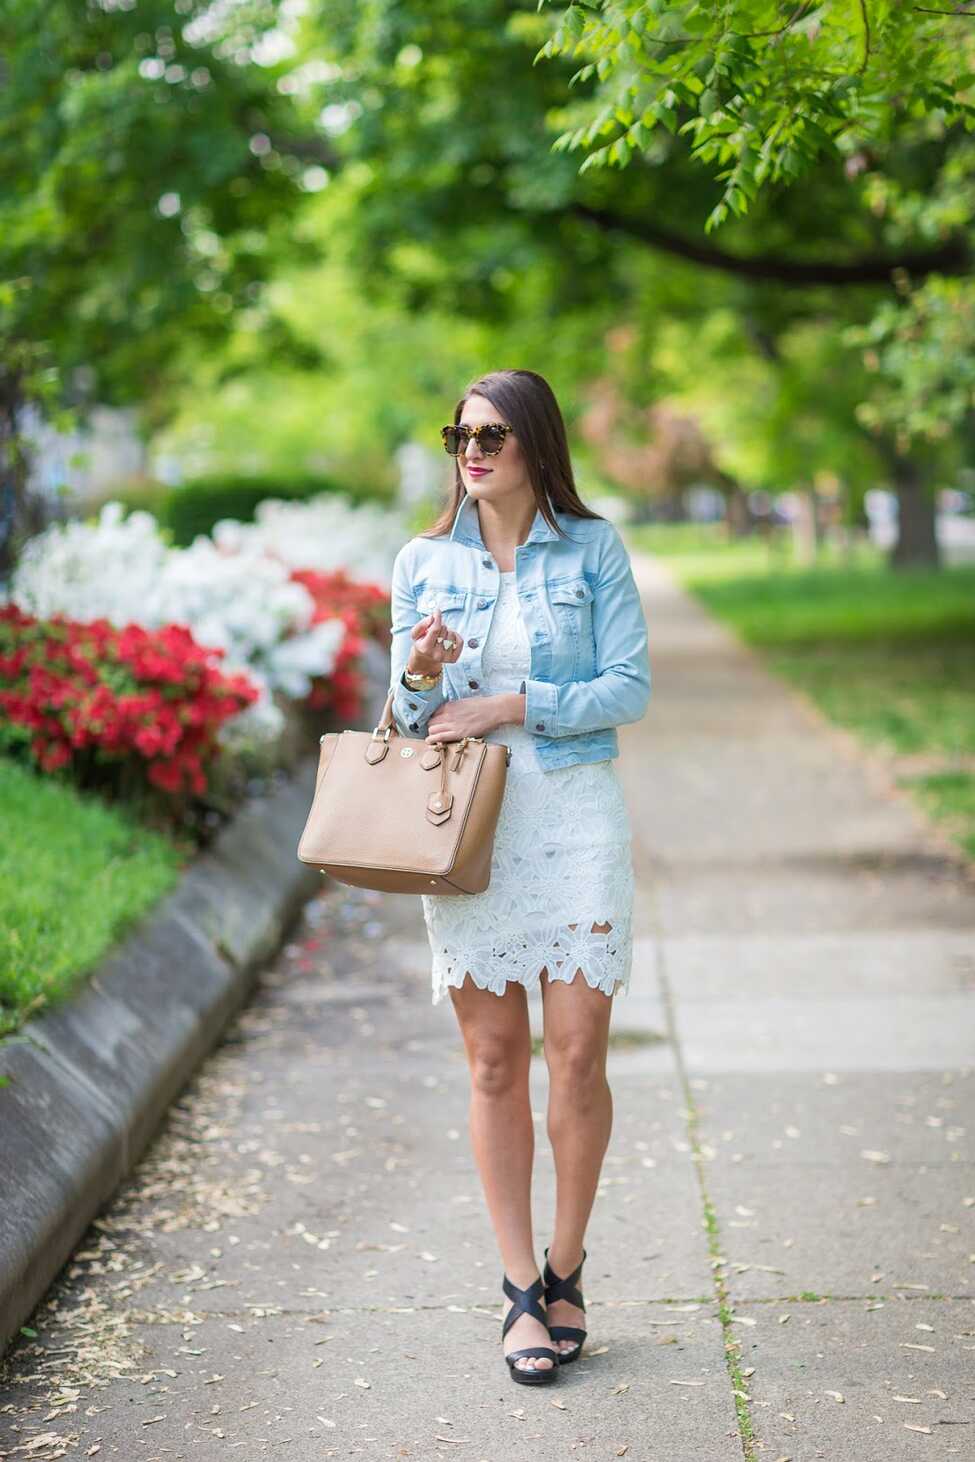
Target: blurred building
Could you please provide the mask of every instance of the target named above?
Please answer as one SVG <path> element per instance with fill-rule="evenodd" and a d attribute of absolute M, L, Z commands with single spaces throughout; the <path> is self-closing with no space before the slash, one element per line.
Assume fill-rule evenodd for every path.
<path fill-rule="evenodd" d="M 86 501 L 145 473 L 147 469 L 147 450 L 137 430 L 137 414 L 135 408 L 94 407 L 85 427 L 70 433 L 57 432 L 30 407 L 23 412 L 23 433 L 30 445 L 29 489 L 47 502 L 50 516 L 59 516 L 70 506 L 83 506 Z"/>

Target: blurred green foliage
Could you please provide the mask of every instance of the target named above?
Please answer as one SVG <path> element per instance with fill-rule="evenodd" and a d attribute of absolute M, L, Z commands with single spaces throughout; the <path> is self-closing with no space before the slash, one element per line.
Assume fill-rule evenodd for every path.
<path fill-rule="evenodd" d="M 398 446 L 409 439 L 438 447 L 435 431 L 469 380 L 500 365 L 538 369 L 550 379 L 563 407 L 581 474 L 614 475 L 599 415 L 622 402 L 617 430 L 654 445 L 648 409 L 662 400 L 689 417 L 710 442 L 717 475 L 773 490 L 832 480 L 855 521 L 864 489 L 884 481 L 925 500 L 964 471 L 973 449 L 975 151 L 971 130 L 975 27 L 958 15 L 868 1 L 785 9 L 762 0 L 540 4 L 535 0 L 319 0 L 313 7 L 271 1 L 143 0 L 135 7 L 10 0 L 0 20 L 9 84 L 0 95 L 0 136 L 19 141 L 0 154 L 0 387 L 0 399 L 36 400 L 50 418 L 60 402 L 138 402 L 153 450 L 177 457 L 184 473 L 325 474 L 352 492 L 360 481 L 393 490 Z M 932 531 L 917 552 L 935 553 Z"/>
<path fill-rule="evenodd" d="M 483 322 L 495 343 L 494 364 L 534 323 L 540 352 L 519 359 L 549 375 L 574 420 L 618 397 L 631 405 L 633 435 L 650 437 L 646 407 L 666 398 L 705 426 L 718 467 L 748 486 L 811 486 L 822 473 L 838 480 L 855 521 L 864 489 L 886 482 L 902 495 L 911 538 L 904 557 L 936 558 L 931 491 L 964 470 L 975 435 L 964 360 L 975 344 L 969 310 L 947 329 L 937 281 L 953 278 L 961 295 L 972 289 L 971 221 L 975 212 L 975 145 L 971 134 L 975 28 L 960 18 L 876 4 L 782 8 L 755 0 L 722 5 L 596 0 L 584 6 L 513 6 L 501 0 L 378 0 L 364 8 L 323 0 L 306 22 L 304 40 L 335 67 L 329 86 L 330 109 L 346 115 L 335 136 L 349 264 L 364 294 L 420 316 L 463 301 L 463 319 Z M 943 381 L 959 380 L 961 389 L 938 391 L 935 368 L 915 368 L 929 326 L 937 340 Z M 559 336 L 572 316 L 589 329 L 585 356 L 564 353 Z M 910 300 L 909 349 L 882 348 L 895 331 Z M 629 134 L 607 166 L 588 165 L 595 149 L 620 142 Z M 882 341 L 856 335 L 876 322 Z"/>
<path fill-rule="evenodd" d="M 27 454 L 23 445 L 28 407 L 62 427 L 68 410 L 79 423 L 92 404 L 138 404 L 148 432 L 163 422 L 194 358 L 219 348 L 243 312 L 254 311 L 253 348 L 305 369 L 325 363 L 324 352 L 296 342 L 262 298 L 262 288 L 284 261 L 316 258 L 321 246 L 292 226 L 308 166 L 331 157 L 320 136 L 302 126 L 276 64 L 265 64 L 267 43 L 283 16 L 277 0 L 250 0 L 219 8 L 204 0 L 141 0 L 137 3 L 76 4 L 73 0 L 5 0 L 0 9 L 0 436 L 7 495 L 0 535 L 0 573 L 22 539 L 38 526 L 27 488 Z"/>

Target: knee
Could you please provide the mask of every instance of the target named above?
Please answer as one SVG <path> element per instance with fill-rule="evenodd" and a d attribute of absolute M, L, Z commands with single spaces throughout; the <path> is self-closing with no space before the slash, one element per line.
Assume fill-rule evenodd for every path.
<path fill-rule="evenodd" d="M 528 1063 L 522 1051 L 512 1044 L 494 1041 L 477 1043 L 470 1054 L 472 1087 L 481 1095 L 495 1097 L 507 1095 L 521 1083 L 527 1080 Z"/>
<path fill-rule="evenodd" d="M 600 1045 L 581 1039 L 569 1039 L 546 1044 L 544 1052 L 551 1084 L 563 1086 L 571 1090 L 575 1100 L 597 1094 L 606 1082 L 605 1052 Z"/>

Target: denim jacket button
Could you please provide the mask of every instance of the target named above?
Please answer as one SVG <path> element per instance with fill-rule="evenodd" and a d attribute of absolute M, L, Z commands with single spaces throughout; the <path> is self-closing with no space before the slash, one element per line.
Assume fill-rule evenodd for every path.
<path fill-rule="evenodd" d="M 576 597 L 583 598 L 584 596 L 584 592 L 582 589 L 578 589 L 575 591 Z"/>
<path fill-rule="evenodd" d="M 410 709 L 417 709 L 417 703 L 411 702 L 408 703 Z"/>
<path fill-rule="evenodd" d="M 469 648 L 476 648 L 479 642 L 476 637 L 472 637 L 467 641 Z"/>
<path fill-rule="evenodd" d="M 413 722 L 409 724 L 409 729 L 414 731 L 419 729 L 418 724 L 419 723 Z"/>
<path fill-rule="evenodd" d="M 488 600 L 479 600 L 476 607 L 480 610 L 486 609 L 488 606 Z"/>
<path fill-rule="evenodd" d="M 469 679 L 468 686 L 473 689 L 477 689 L 479 686 L 479 682 L 474 679 Z"/>
<path fill-rule="evenodd" d="M 486 557 L 482 559 L 483 566 L 488 567 L 492 567 L 492 561 L 490 557 Z"/>
<path fill-rule="evenodd" d="M 541 731 L 545 729 L 544 723 L 536 723 L 536 730 Z"/>

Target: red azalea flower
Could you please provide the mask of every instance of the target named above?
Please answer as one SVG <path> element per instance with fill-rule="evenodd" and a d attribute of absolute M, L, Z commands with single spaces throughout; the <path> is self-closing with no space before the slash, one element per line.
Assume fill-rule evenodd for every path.
<path fill-rule="evenodd" d="M 73 753 L 89 746 L 116 763 L 134 762 L 154 785 L 173 793 L 206 791 L 206 763 L 218 753 L 218 726 L 256 700 L 260 692 L 243 673 L 228 677 L 217 667 L 224 651 L 198 646 L 185 626 L 169 626 L 154 632 L 132 624 L 120 629 L 103 620 L 80 624 L 57 615 L 43 622 L 9 604 L 0 608 L 0 704 L 10 721 L 35 731 L 29 746 L 38 767 L 52 771 L 71 762 Z"/>

